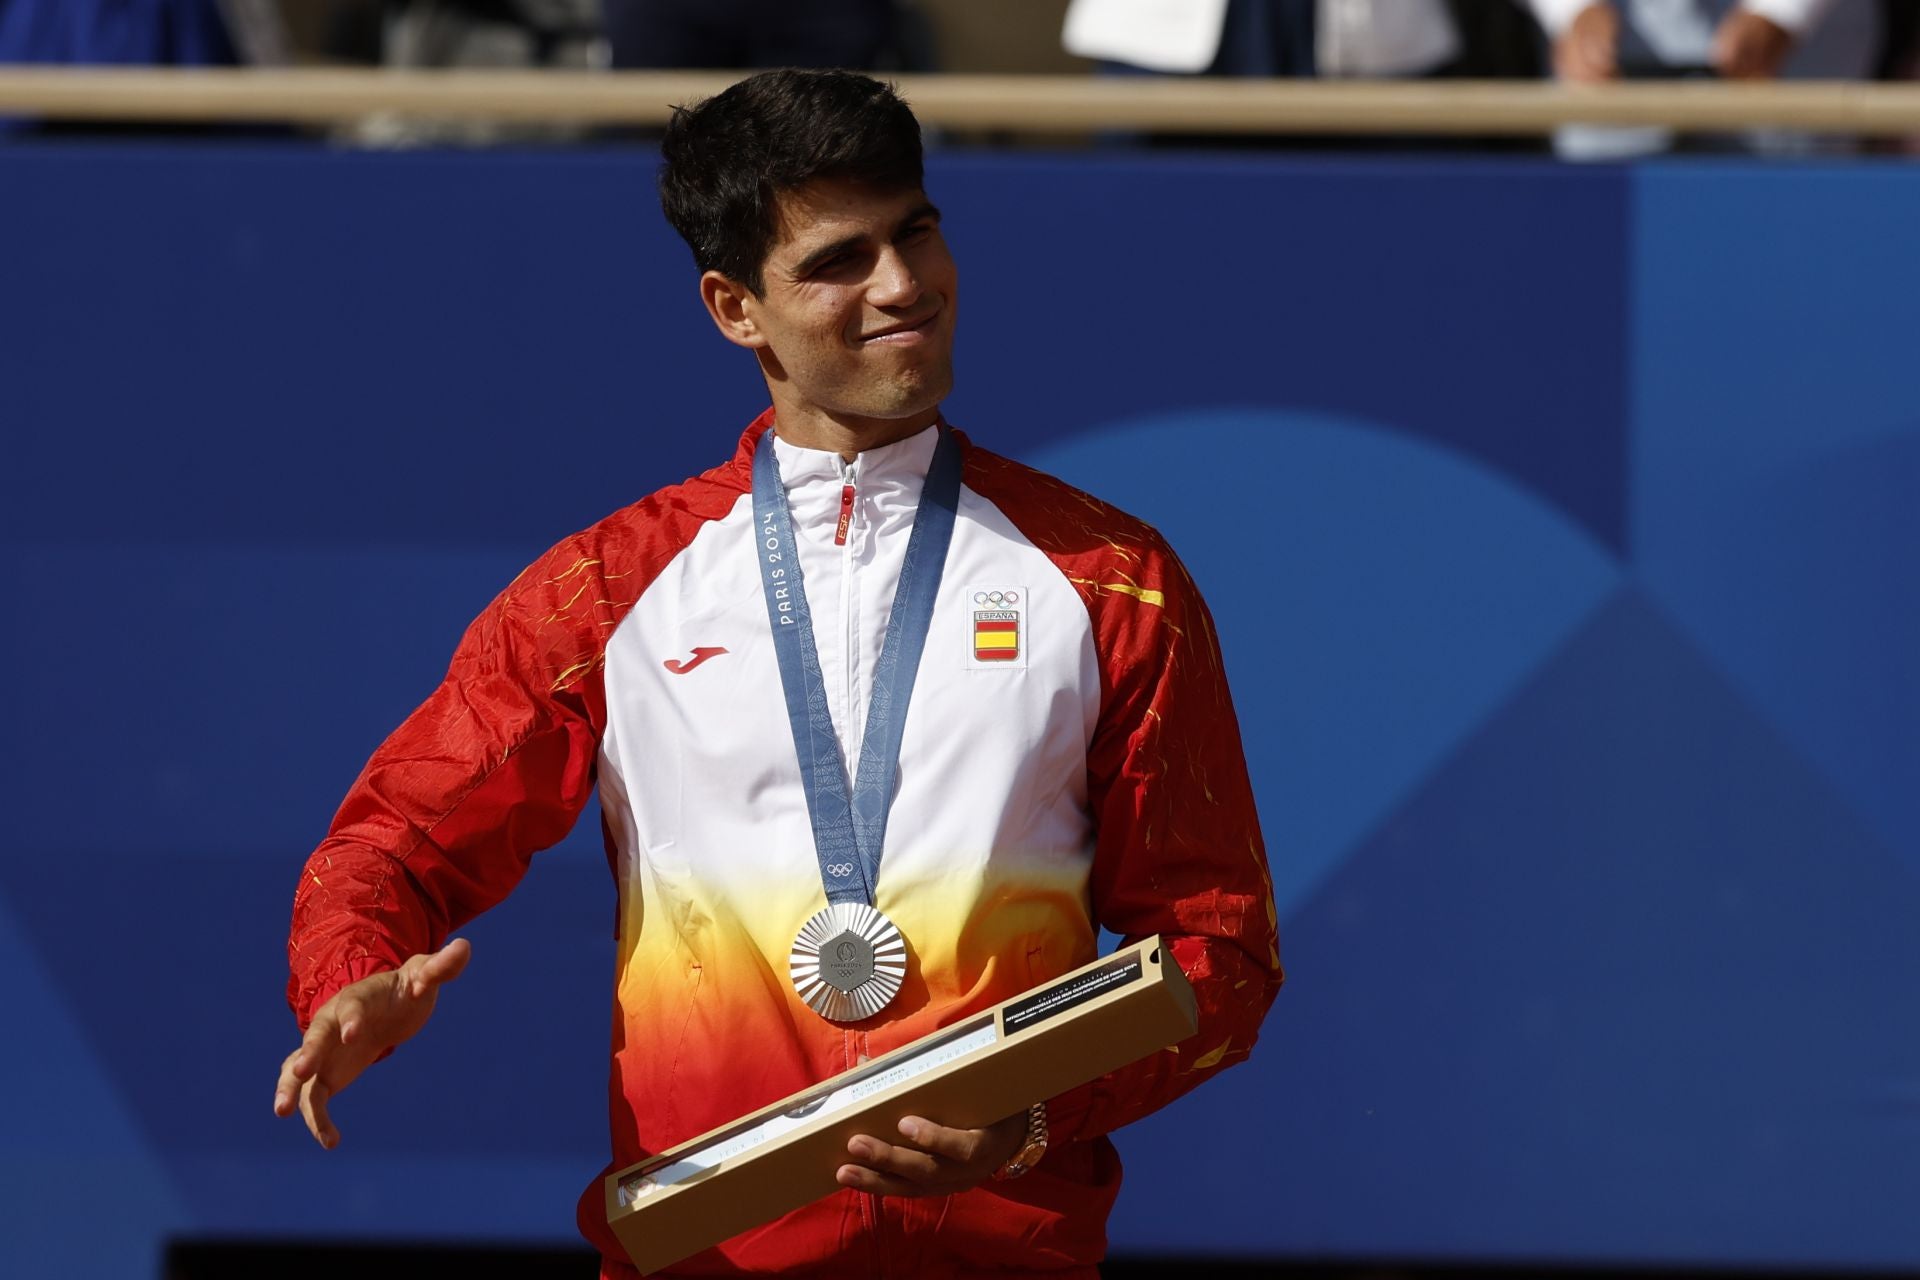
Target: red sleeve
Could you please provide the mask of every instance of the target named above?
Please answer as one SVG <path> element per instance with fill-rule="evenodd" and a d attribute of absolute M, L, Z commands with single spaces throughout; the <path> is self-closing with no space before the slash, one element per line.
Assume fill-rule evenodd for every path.
<path fill-rule="evenodd" d="M 591 701 L 598 669 L 598 642 L 548 616 L 578 587 L 585 598 L 605 600 L 604 584 L 589 557 L 577 557 L 571 583 L 561 580 L 567 556 L 558 550 L 515 580 L 468 628 L 439 687 L 377 750 L 345 797 L 326 838 L 307 861 L 295 898 L 289 949 L 289 1001 L 303 1029 L 315 1011 L 343 986 L 440 946 L 450 932 L 504 898 L 523 876 L 533 853 L 564 838 L 591 795 L 598 741 Z"/>
<path fill-rule="evenodd" d="M 440 686 L 378 749 L 348 793 L 325 840 L 308 860 L 296 893 L 289 945 L 289 1002 L 303 1029 L 327 999 L 354 980 L 398 967 L 410 955 L 437 949 L 452 931 L 504 898 L 522 878 L 534 853 L 563 839 L 592 795 L 605 709 L 603 670 L 606 642 L 649 584 L 707 522 L 722 517 L 748 486 L 752 444 L 771 421 L 769 413 L 749 429 L 731 463 L 653 495 L 555 548 L 520 575 L 469 627 Z"/>
<path fill-rule="evenodd" d="M 1182 564 L 1154 530 L 1059 483 L 985 454 L 977 464 L 983 489 L 1066 574 L 1088 607 L 1100 666 L 1102 702 L 1088 760 L 1090 810 L 1097 834 L 1090 903 L 1097 923 L 1131 940 L 1160 932 L 1195 990 L 1199 1030 L 1186 1041 L 1049 1102 L 1049 1125 L 1056 1141 L 1095 1137 L 1150 1113 L 1248 1055 L 1282 979 L 1272 885 L 1235 717 L 1211 616 Z"/>

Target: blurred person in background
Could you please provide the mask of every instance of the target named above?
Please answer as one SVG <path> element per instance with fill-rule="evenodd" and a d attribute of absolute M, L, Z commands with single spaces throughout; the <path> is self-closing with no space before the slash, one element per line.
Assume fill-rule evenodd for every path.
<path fill-rule="evenodd" d="M 1516 0 L 1071 0 L 1061 40 L 1068 53 L 1100 61 L 1108 72 L 1292 78 L 1537 78 L 1543 71 L 1537 28 Z M 1277 138 L 1186 134 L 1145 140 L 1182 146 L 1253 145 L 1344 149 L 1537 149 L 1530 139 L 1466 137 L 1288 136 Z"/>
<path fill-rule="evenodd" d="M 1533 26 L 1512 0 L 1071 0 L 1063 32 L 1063 45 L 1073 54 L 1131 68 L 1172 74 L 1347 78 L 1457 76 L 1484 78 L 1536 75 L 1539 67 Z"/>
<path fill-rule="evenodd" d="M 1529 0 L 1551 43 L 1554 74 L 1568 83 L 1595 84 L 1619 79 L 1711 76 L 1739 80 L 1768 80 L 1776 78 L 1862 80 L 1871 77 L 1882 49 L 1881 0 L 1590 0 Z M 1676 142 L 1669 130 L 1571 126 L 1556 135 L 1556 150 L 1569 159 L 1625 158 L 1669 149 Z M 1847 141 L 1782 130 L 1747 131 L 1737 138 L 1716 137 L 1686 140 L 1688 149 L 1741 150 L 1787 155 L 1851 148 Z"/>
<path fill-rule="evenodd" d="M 383 65 L 409 67 L 521 67 L 581 70 L 606 65 L 599 0 L 388 0 L 372 7 L 380 11 L 380 61 Z"/>
<path fill-rule="evenodd" d="M 934 67 L 933 38 L 924 14 L 909 0 L 533 0 L 285 0 L 298 38 L 316 61 L 402 68 L 603 70 L 608 68 L 749 70 L 779 67 L 922 70 Z M 346 140 L 362 145 L 482 144 L 654 137 L 658 131 L 517 123 L 422 120 L 391 116 L 368 119 L 343 131 Z"/>
<path fill-rule="evenodd" d="M 308 0 L 289 0 L 315 56 L 324 61 L 404 69 L 601 70 L 608 64 L 599 0 L 330 0 L 324 5 Z M 384 112 L 339 128 L 335 136 L 353 145 L 381 147 L 561 143 L 584 140 L 592 131 L 580 126 L 549 123 L 426 119 Z"/>

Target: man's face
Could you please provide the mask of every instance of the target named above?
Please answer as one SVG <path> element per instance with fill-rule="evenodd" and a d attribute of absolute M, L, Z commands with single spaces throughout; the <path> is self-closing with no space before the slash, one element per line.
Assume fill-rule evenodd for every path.
<path fill-rule="evenodd" d="M 951 355 L 958 274 L 939 227 L 939 214 L 920 190 L 887 193 L 841 180 L 818 180 L 779 197 L 776 238 L 763 266 L 761 295 L 743 293 L 738 302 L 758 349 L 783 422 L 797 415 L 822 415 L 845 426 L 932 417 L 952 385 Z"/>

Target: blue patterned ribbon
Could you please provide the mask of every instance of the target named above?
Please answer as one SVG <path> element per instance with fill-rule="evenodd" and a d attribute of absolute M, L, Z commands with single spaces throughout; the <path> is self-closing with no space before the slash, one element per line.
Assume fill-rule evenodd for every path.
<path fill-rule="evenodd" d="M 784 485 L 780 479 L 772 429 L 761 437 L 752 463 L 757 552 L 770 623 L 827 900 L 872 905 L 908 705 L 925 643 L 955 519 L 962 472 L 962 451 L 952 431 L 938 427 L 939 436 L 911 531 L 881 652 L 874 671 L 865 732 L 850 796 L 846 766 L 831 719 Z"/>

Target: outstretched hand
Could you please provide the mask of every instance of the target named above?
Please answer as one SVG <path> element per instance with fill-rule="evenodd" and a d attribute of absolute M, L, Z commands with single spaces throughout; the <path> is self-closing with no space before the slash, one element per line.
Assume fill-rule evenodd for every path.
<path fill-rule="evenodd" d="M 885 1195 L 926 1196 L 953 1194 L 982 1183 L 1024 1147 L 1029 1124 L 1025 1110 L 983 1129 L 951 1129 L 919 1117 L 905 1117 L 898 1126 L 904 1142 L 888 1142 L 866 1135 L 850 1138 L 847 1151 L 853 1162 L 839 1167 L 836 1177 L 841 1186 Z"/>
<path fill-rule="evenodd" d="M 328 1116 L 328 1102 L 385 1052 L 419 1032 L 433 1011 L 440 985 L 459 977 L 470 957 L 470 943 L 456 938 L 434 953 L 413 955 L 397 970 L 376 974 L 343 988 L 316 1013 L 300 1046 L 283 1061 L 274 1098 L 274 1114 L 285 1118 L 298 1109 L 315 1139 L 326 1149 L 336 1147 L 341 1137 Z"/>

